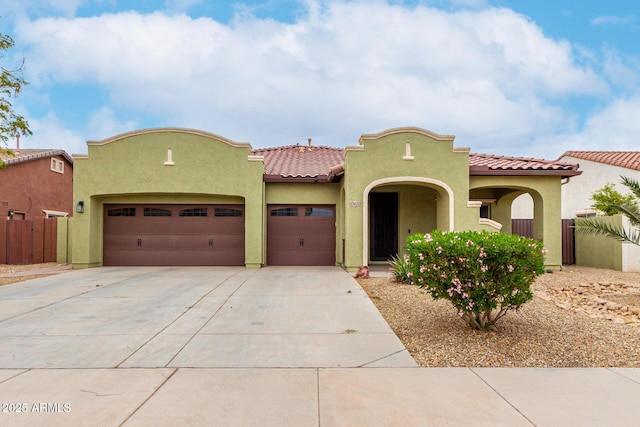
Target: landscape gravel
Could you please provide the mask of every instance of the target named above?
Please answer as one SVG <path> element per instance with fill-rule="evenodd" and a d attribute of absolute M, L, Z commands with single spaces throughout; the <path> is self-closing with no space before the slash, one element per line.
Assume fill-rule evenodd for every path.
<path fill-rule="evenodd" d="M 420 366 L 425 367 L 640 367 L 640 320 L 633 312 L 640 307 L 640 273 L 624 273 L 611 270 L 566 265 L 562 270 L 540 276 L 533 286 L 535 297 L 516 311 L 511 311 L 496 324 L 496 331 L 488 332 L 472 329 L 460 319 L 449 302 L 445 300 L 436 300 L 416 286 L 394 282 L 390 277 L 375 277 L 358 280 L 380 312 Z M 587 304 L 580 301 L 596 294 L 595 299 Z"/>

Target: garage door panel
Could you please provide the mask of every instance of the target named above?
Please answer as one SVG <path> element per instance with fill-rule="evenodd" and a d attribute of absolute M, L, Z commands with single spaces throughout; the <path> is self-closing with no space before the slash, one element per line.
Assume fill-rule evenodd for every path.
<path fill-rule="evenodd" d="M 239 205 L 105 205 L 103 265 L 194 265 L 245 265 L 244 207 Z M 216 211 L 227 216 L 215 216 Z"/>
<path fill-rule="evenodd" d="M 107 220 L 105 220 L 104 227 L 104 235 L 129 235 L 138 232 L 140 225 L 136 218 L 122 219 L 124 218 L 110 218 Z"/>
<path fill-rule="evenodd" d="M 272 205 L 268 207 L 267 232 L 267 264 L 272 265 L 307 265 L 311 266 L 330 265 L 335 265 L 336 260 L 335 251 L 336 234 L 335 225 L 335 206 Z"/>

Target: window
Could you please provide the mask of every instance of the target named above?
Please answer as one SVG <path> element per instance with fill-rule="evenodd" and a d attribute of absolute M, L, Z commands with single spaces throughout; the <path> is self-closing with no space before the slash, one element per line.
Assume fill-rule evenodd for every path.
<path fill-rule="evenodd" d="M 298 216 L 298 208 L 292 207 L 289 207 L 285 208 L 278 208 L 271 210 L 270 215 L 271 216 Z"/>
<path fill-rule="evenodd" d="M 59 173 L 64 174 L 64 163 L 62 160 L 55 158 L 51 157 L 51 163 L 50 170 Z"/>
<path fill-rule="evenodd" d="M 243 213 L 241 209 L 227 208 L 215 208 L 215 213 L 213 214 L 217 217 L 241 217 Z"/>
<path fill-rule="evenodd" d="M 483 204 L 480 208 L 480 218 L 485 218 L 489 219 L 490 217 L 490 207 L 489 205 L 485 205 Z"/>
<path fill-rule="evenodd" d="M 109 209 L 107 212 L 107 216 L 136 216 L 136 211 L 135 207 L 128 207 L 124 208 L 119 208 Z"/>
<path fill-rule="evenodd" d="M 333 217 L 334 215 L 333 210 L 331 209 L 312 207 L 307 207 L 305 210 L 305 216 L 310 217 Z"/>
<path fill-rule="evenodd" d="M 179 216 L 184 217 L 206 217 L 207 215 L 207 208 L 187 208 L 189 209 L 184 209 L 179 211 Z"/>
<path fill-rule="evenodd" d="M 171 210 L 158 208 L 149 208 L 145 207 L 144 210 L 144 216 L 147 217 L 168 217 L 172 216 L 172 214 Z"/>
<path fill-rule="evenodd" d="M 68 217 L 68 213 L 59 211 L 47 210 L 43 210 L 43 211 L 46 217 L 47 218 L 66 217 Z"/>

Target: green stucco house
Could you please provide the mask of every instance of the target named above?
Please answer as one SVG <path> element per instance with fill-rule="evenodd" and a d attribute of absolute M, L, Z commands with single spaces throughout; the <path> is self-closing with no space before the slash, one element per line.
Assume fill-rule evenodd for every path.
<path fill-rule="evenodd" d="M 453 147 L 454 137 L 416 128 L 397 128 L 360 137 L 358 145 L 338 148 L 308 144 L 260 149 L 210 133 L 190 129 L 164 128 L 130 132 L 100 141 L 88 142 L 88 155 L 74 156 L 74 192 L 75 216 L 69 220 L 70 258 L 74 268 L 119 265 L 237 265 L 256 268 L 268 265 L 339 265 L 352 272 L 359 266 L 382 262 L 402 251 L 407 235 L 434 230 L 488 230 L 511 233 L 511 201 L 525 192 L 534 199 L 534 237 L 545 242 L 548 267 L 561 265 L 561 184 L 579 173 L 577 164 L 535 159 L 471 154 L 468 148 Z"/>

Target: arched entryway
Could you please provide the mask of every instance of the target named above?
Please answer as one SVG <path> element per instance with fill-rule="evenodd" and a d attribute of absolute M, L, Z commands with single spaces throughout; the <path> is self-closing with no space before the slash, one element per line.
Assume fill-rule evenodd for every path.
<path fill-rule="evenodd" d="M 376 180 L 370 183 L 363 191 L 363 246 L 362 250 L 363 258 L 362 265 L 368 265 L 372 262 L 383 262 L 402 252 L 406 237 L 417 232 L 427 232 L 435 229 L 454 230 L 454 197 L 452 189 L 445 183 L 435 179 L 420 177 L 393 177 Z"/>

